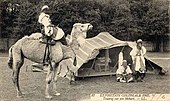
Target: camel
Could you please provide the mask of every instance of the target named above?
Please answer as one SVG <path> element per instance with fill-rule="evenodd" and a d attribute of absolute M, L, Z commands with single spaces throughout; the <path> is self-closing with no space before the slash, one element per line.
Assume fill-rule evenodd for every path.
<path fill-rule="evenodd" d="M 35 33 L 29 36 L 26 36 L 19 40 L 12 46 L 11 46 L 9 50 L 9 54 L 8 65 L 13 71 L 12 79 L 17 92 L 17 97 L 23 97 L 23 95 L 20 89 L 19 82 L 19 76 L 20 70 L 22 66 L 24 63 L 24 58 L 25 58 L 34 62 L 38 63 L 43 64 L 44 53 L 46 45 L 47 44 L 40 43 L 39 38 L 40 36 L 41 38 L 41 33 Z M 59 95 L 61 94 L 57 92 L 56 84 L 58 76 L 57 71 L 58 71 L 57 69 L 58 65 L 62 60 L 70 58 L 70 59 L 75 60 L 75 55 L 73 41 L 72 39 L 69 39 L 69 45 L 67 46 L 63 45 L 61 42 L 57 41 L 55 45 L 51 46 L 50 47 L 50 61 L 51 61 L 49 66 L 50 66 L 46 76 L 46 82 L 45 97 L 48 98 L 52 98 L 52 97 L 49 93 L 49 87 L 52 81 L 53 81 L 53 89 L 55 93 L 55 95 Z M 81 34 L 86 33 L 90 28 L 91 30 L 92 26 L 90 23 L 81 24 L 83 23 L 75 23 L 73 26 L 71 33 L 72 34 L 76 35 L 77 34 Z"/>

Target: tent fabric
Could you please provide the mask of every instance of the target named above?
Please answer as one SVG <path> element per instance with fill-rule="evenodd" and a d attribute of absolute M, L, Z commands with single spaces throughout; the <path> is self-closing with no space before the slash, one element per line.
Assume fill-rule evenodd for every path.
<path fill-rule="evenodd" d="M 110 49 L 111 53 L 110 54 L 110 58 L 114 58 L 115 62 L 116 61 L 118 60 L 116 58 L 112 56 L 114 52 L 116 47 L 120 47 L 121 50 L 118 51 L 118 53 L 121 51 L 126 51 L 124 52 L 123 52 L 125 56 L 123 57 L 128 60 L 131 59 L 130 55 L 127 54 L 129 54 L 129 50 L 127 49 L 125 49 L 125 47 L 128 48 L 126 47 L 133 48 L 135 45 L 136 47 L 136 42 L 122 41 L 118 39 L 117 39 L 111 35 L 107 32 L 103 32 L 99 33 L 96 37 L 91 38 L 87 38 L 85 43 L 83 47 L 80 47 L 78 51 L 76 52 L 77 64 L 76 69 L 74 68 L 75 72 L 74 70 L 75 73 L 83 64 L 88 62 L 89 60 L 93 59 L 99 54 L 99 50 L 106 49 Z M 153 71 L 153 68 L 157 70 L 161 73 L 162 71 L 162 67 L 152 61 L 148 58 L 145 57 L 146 61 L 147 60 L 146 64 L 148 64 L 147 67 L 148 70 L 149 68 L 150 67 Z M 122 45 L 122 49 L 121 47 Z"/>
<path fill-rule="evenodd" d="M 151 59 L 147 57 L 145 57 L 145 59 L 147 70 L 153 71 L 157 74 L 159 74 L 163 75 L 169 72 L 167 71 L 169 70 L 167 70 L 163 68 L 162 67 L 160 64 Z M 148 68 L 149 67 L 151 68 Z"/>
<path fill-rule="evenodd" d="M 103 49 L 107 49 L 115 47 L 128 45 L 128 42 L 122 41 L 115 38 L 107 32 L 103 32 L 99 33 L 96 37 L 91 38 L 87 38 L 85 43 L 82 48 L 81 46 L 77 52 L 76 51 L 77 65 L 77 71 L 84 63 L 89 62 L 87 61 L 93 59 L 99 54 L 99 50 Z"/>

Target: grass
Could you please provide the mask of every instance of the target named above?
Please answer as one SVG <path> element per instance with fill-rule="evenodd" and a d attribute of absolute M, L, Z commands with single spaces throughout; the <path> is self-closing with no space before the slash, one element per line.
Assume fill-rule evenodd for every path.
<path fill-rule="evenodd" d="M 170 93 L 170 77 L 169 75 L 163 76 L 161 76 L 153 74 L 147 74 L 145 80 L 145 82 L 141 82 L 135 83 L 137 82 L 131 83 L 119 83 L 115 81 L 115 76 L 109 76 L 85 78 L 77 81 L 77 85 L 76 86 L 70 85 L 68 80 L 64 78 L 59 78 L 57 86 L 58 90 L 61 94 L 60 96 L 55 96 L 49 101 L 78 101 L 82 99 L 88 99 L 91 93 L 138 93 L 142 94 L 159 93 L 157 94 L 166 93 Z M 30 67 L 31 62 L 26 60 L 24 65 L 21 70 L 20 77 L 20 83 L 21 89 L 24 94 L 24 98 L 16 98 L 16 92 L 11 79 L 12 71 L 7 66 L 7 58 L 3 57 L 5 58 L 0 58 L 0 69 L 1 67 L 0 74 L 0 100 L 3 101 L 48 101 L 48 100 L 44 98 L 45 82 L 45 74 L 40 72 L 31 72 L 31 65 Z M 159 60 L 161 64 L 167 65 L 170 66 L 170 63 Z M 28 67 L 28 71 L 26 73 L 26 67 Z M 169 71 L 170 71 L 170 67 L 166 67 Z"/>

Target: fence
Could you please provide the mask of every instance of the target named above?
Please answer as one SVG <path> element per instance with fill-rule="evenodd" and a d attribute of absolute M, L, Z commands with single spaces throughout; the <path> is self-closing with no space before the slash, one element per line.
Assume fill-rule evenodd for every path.
<path fill-rule="evenodd" d="M 170 41 L 168 42 L 163 42 L 165 43 L 162 42 L 159 47 L 160 48 L 159 51 L 162 52 L 170 52 Z M 156 44 L 149 41 L 144 41 L 143 43 L 147 50 L 148 51 L 152 52 L 155 51 L 155 46 Z"/>
<path fill-rule="evenodd" d="M 17 40 L 18 39 L 10 38 L 0 38 L 0 51 L 8 51 L 8 50 Z"/>
<path fill-rule="evenodd" d="M 154 47 L 152 42 L 144 41 L 143 44 L 145 46 L 146 50 L 151 52 L 154 51 Z"/>

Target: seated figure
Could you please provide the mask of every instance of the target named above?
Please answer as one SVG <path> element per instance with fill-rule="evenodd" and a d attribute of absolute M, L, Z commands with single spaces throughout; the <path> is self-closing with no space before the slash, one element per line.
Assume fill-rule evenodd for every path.
<path fill-rule="evenodd" d="M 133 80 L 132 71 L 128 65 L 127 64 L 127 60 L 123 60 L 123 61 L 122 65 L 118 68 L 116 72 L 117 82 L 132 82 Z"/>
<path fill-rule="evenodd" d="M 57 27 L 51 23 L 51 21 L 49 13 L 49 7 L 46 5 L 42 7 L 41 12 L 39 16 L 38 21 L 42 26 L 43 27 L 41 32 L 42 36 L 40 39 L 40 42 L 51 43 L 55 43 L 55 41 L 60 40 L 65 34 L 63 30 L 61 28 Z"/>

